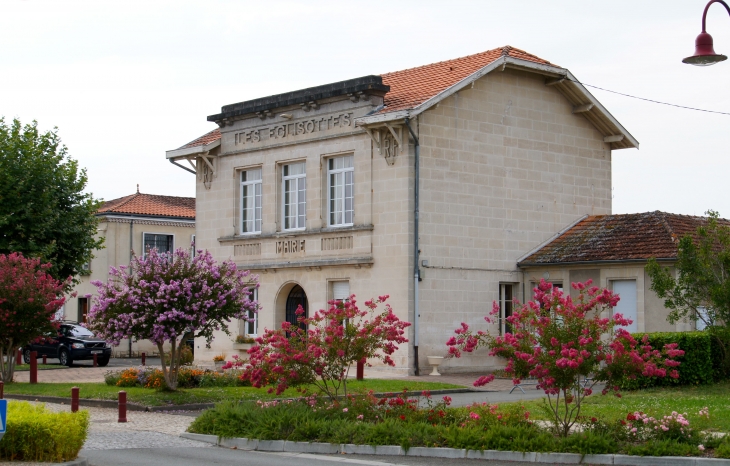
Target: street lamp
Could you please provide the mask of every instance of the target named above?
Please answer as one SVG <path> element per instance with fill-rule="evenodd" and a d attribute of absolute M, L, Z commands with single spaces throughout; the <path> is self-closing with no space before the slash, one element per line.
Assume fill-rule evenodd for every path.
<path fill-rule="evenodd" d="M 697 36 L 695 44 L 696 47 L 694 55 L 686 58 L 681 62 L 698 66 L 708 66 L 726 60 L 727 56 L 715 53 L 713 46 L 713 40 L 710 34 L 706 33 L 706 15 L 711 4 L 716 3 L 722 4 L 730 15 L 730 7 L 722 0 L 711 0 L 706 6 L 703 13 L 702 22 L 702 32 Z"/>

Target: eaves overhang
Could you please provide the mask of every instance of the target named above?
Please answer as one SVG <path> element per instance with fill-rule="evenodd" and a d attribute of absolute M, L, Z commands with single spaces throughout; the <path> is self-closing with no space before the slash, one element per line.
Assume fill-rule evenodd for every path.
<path fill-rule="evenodd" d="M 173 160 L 184 158 L 201 154 L 206 154 L 217 147 L 221 145 L 221 141 L 222 140 L 218 139 L 210 143 L 197 146 L 189 147 L 178 149 L 166 151 L 166 158 Z"/>
<path fill-rule="evenodd" d="M 636 263 L 646 263 L 650 259 L 644 258 L 638 258 L 634 259 L 617 259 L 597 260 L 577 261 L 555 262 L 518 262 L 517 267 L 522 269 L 530 267 L 551 267 L 583 265 L 616 265 Z M 678 259 L 675 257 L 668 258 L 653 258 L 659 262 L 674 262 Z"/>
<path fill-rule="evenodd" d="M 542 64 L 506 56 L 503 56 L 441 92 L 413 108 L 391 112 L 382 112 L 362 117 L 355 120 L 355 124 L 361 126 L 367 126 L 402 120 L 406 118 L 413 118 L 454 94 L 471 85 L 477 80 L 494 71 L 505 70 L 506 68 L 517 69 L 542 75 L 546 77 L 546 85 L 553 86 L 564 95 L 569 102 L 573 105 L 574 113 L 581 113 L 604 137 L 604 142 L 610 145 L 611 149 L 638 148 L 640 144 L 575 77 L 569 70 L 555 66 Z"/>

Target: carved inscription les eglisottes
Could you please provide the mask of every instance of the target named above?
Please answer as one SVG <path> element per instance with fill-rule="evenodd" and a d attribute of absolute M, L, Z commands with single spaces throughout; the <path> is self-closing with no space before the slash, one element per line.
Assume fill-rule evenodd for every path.
<path fill-rule="evenodd" d="M 241 145 L 257 143 L 271 139 L 284 139 L 289 137 L 326 131 L 341 128 L 350 127 L 353 123 L 353 113 L 349 112 L 330 116 L 274 125 L 267 127 L 238 132 L 234 136 L 236 145 Z"/>

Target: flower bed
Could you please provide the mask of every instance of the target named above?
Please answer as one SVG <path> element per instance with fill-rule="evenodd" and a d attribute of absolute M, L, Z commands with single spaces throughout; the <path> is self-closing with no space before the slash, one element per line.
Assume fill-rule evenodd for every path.
<path fill-rule="evenodd" d="M 221 373 L 214 371 L 185 367 L 181 367 L 178 373 L 178 388 L 232 387 L 250 386 L 249 382 L 241 378 L 241 372 L 237 370 L 232 370 Z M 142 366 L 118 371 L 110 371 L 105 374 L 106 385 L 122 387 L 137 387 L 159 389 L 165 388 L 164 376 L 161 369 L 147 366 Z"/>
<path fill-rule="evenodd" d="M 553 423 L 532 421 L 530 413 L 520 405 L 510 404 L 500 406 L 483 403 L 460 408 L 449 408 L 450 398 L 444 397 L 436 402 L 426 391 L 422 397 L 410 398 L 404 394 L 378 399 L 372 395 L 350 396 L 341 401 L 331 401 L 312 396 L 286 401 L 224 402 L 205 412 L 192 423 L 189 432 L 215 435 L 226 438 L 242 437 L 264 440 L 280 440 L 342 444 L 399 445 L 405 449 L 413 447 L 447 447 L 460 449 L 546 452 L 564 452 L 590 454 L 626 453 L 632 455 L 730 457 L 730 442 L 701 433 L 709 423 L 709 409 L 695 415 L 695 425 L 690 425 L 686 415 L 675 413 L 656 419 L 640 413 L 628 413 L 627 419 L 605 422 L 595 418 L 580 419 L 569 436 L 558 436 Z"/>

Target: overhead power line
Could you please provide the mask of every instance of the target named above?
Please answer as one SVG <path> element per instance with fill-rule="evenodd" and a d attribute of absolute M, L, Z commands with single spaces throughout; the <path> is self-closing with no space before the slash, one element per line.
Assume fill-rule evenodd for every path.
<path fill-rule="evenodd" d="M 730 115 L 730 113 L 726 112 L 717 111 L 697 108 L 664 102 L 646 98 L 640 97 L 611 90 L 607 89 L 568 78 L 564 78 L 573 82 L 581 84 L 585 86 L 601 90 L 607 92 L 631 98 L 658 104 L 691 110 L 724 115 Z"/>

